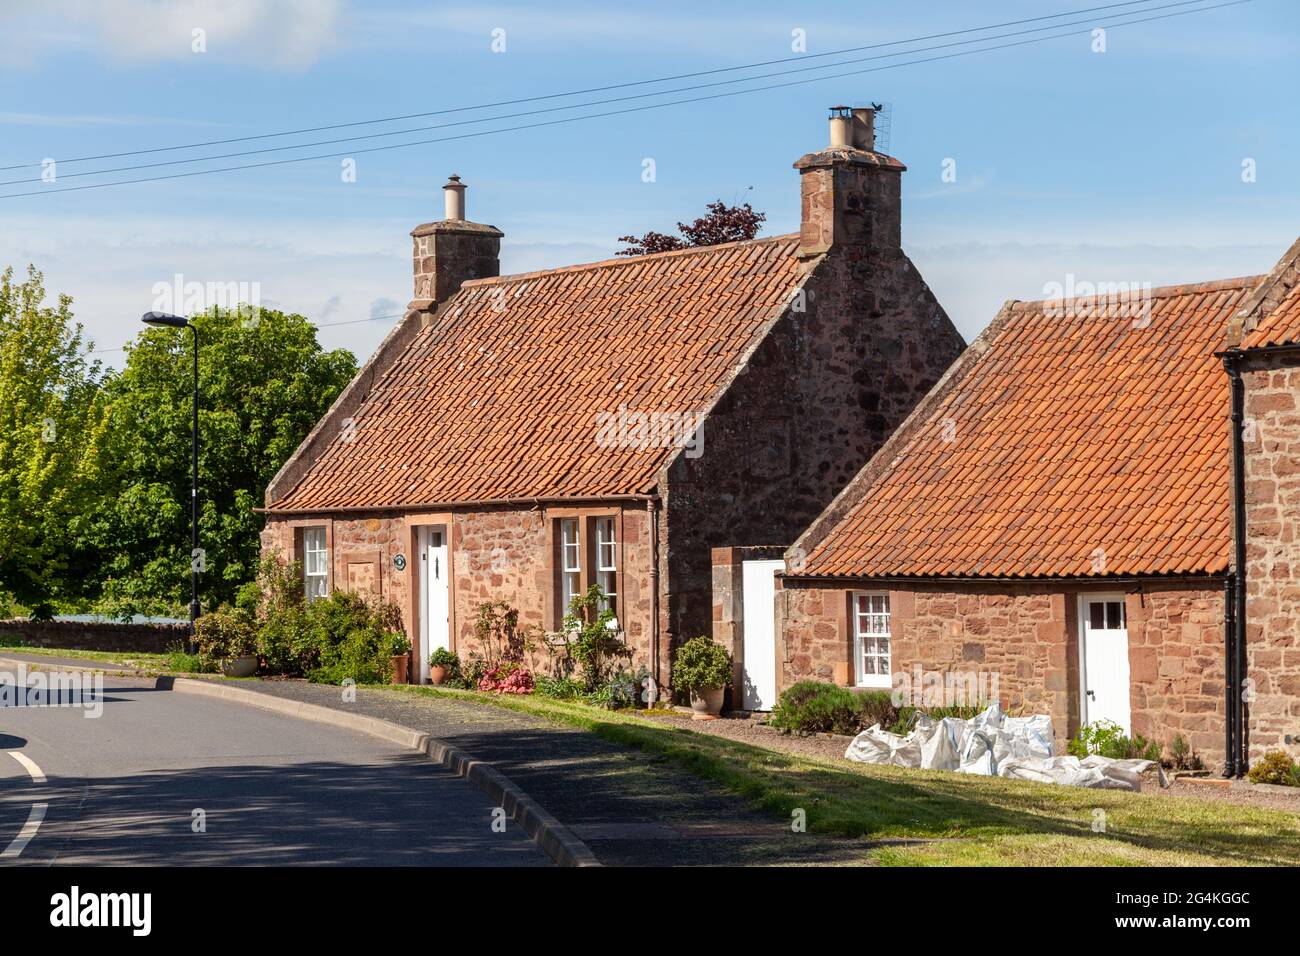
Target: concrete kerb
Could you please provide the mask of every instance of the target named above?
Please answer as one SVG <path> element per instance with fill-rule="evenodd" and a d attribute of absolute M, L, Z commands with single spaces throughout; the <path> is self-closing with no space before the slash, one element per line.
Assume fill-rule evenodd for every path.
<path fill-rule="evenodd" d="M 590 848 L 532 798 L 494 767 L 435 737 L 379 718 L 343 712 L 311 703 L 287 700 L 223 683 L 189 678 L 159 678 L 160 687 L 169 683 L 174 691 L 227 700 L 299 718 L 361 732 L 425 754 L 433 761 L 473 784 L 520 826 L 556 864 L 563 866 L 601 866 Z"/>

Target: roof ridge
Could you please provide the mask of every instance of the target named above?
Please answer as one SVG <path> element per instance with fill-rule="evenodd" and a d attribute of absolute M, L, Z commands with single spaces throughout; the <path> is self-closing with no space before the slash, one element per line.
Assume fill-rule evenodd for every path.
<path fill-rule="evenodd" d="M 798 240 L 799 233 L 795 232 L 753 239 L 703 246 L 697 246 L 637 256 L 622 256 L 586 263 L 580 263 L 521 273 L 466 280 L 460 288 L 471 288 L 554 275 L 571 273 L 617 266 L 628 266 L 671 257 L 714 253 L 742 246 Z"/>
<path fill-rule="evenodd" d="M 1235 289 L 1258 285 L 1266 276 L 1261 274 L 1216 280 L 1167 285 L 1152 288 L 1145 293 L 1156 298 L 1162 298 Z M 1075 296 L 1059 299 L 1047 298 L 1032 300 L 1014 300 L 1011 304 L 1012 311 L 1031 311 L 1048 303 L 1072 302 L 1081 299 L 1095 298 L 1095 296 Z"/>

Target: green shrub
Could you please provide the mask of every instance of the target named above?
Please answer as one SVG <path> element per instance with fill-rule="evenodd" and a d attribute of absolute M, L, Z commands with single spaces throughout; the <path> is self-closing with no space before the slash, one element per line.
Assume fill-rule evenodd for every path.
<path fill-rule="evenodd" d="M 472 658 L 462 663 L 448 678 L 447 686 L 460 689 L 477 690 L 480 683 L 492 665 L 482 659 Z"/>
<path fill-rule="evenodd" d="M 429 663 L 431 667 L 443 667 L 454 673 L 460 670 L 460 663 L 459 656 L 455 653 L 445 648 L 436 648 L 429 658 Z"/>
<path fill-rule="evenodd" d="M 399 608 L 390 604 L 371 605 L 359 595 L 347 592 L 335 592 L 328 596 L 312 602 L 306 610 L 307 639 L 319 652 L 319 665 L 307 671 L 308 680 L 320 683 L 340 683 L 347 678 L 359 683 L 386 683 L 391 675 L 392 633 L 402 633 Z"/>
<path fill-rule="evenodd" d="M 641 700 L 641 691 L 649 675 L 648 671 L 644 667 L 637 670 L 620 670 L 607 682 L 599 686 L 596 690 L 583 694 L 583 698 L 588 704 L 614 710 L 637 707 Z"/>
<path fill-rule="evenodd" d="M 732 660 L 726 649 L 707 636 L 701 635 L 687 641 L 676 650 L 672 673 L 672 682 L 675 687 L 691 692 L 702 690 L 729 687 L 732 682 Z"/>
<path fill-rule="evenodd" d="M 259 626 L 257 632 L 257 651 L 269 673 L 285 675 L 302 675 L 319 665 L 319 648 L 314 642 L 308 623 L 305 607 L 287 607 L 275 610 Z"/>
<path fill-rule="evenodd" d="M 199 654 L 190 654 L 182 650 L 173 650 L 167 653 L 166 662 L 166 670 L 183 673 L 198 673 L 213 672 L 216 668 L 209 662 L 204 662 Z"/>
<path fill-rule="evenodd" d="M 224 661 L 255 653 L 256 635 L 254 624 L 244 613 L 224 605 L 199 617 L 195 623 L 195 637 L 202 666 L 214 670 Z"/>
<path fill-rule="evenodd" d="M 561 625 L 567 641 L 562 644 L 564 658 L 555 665 L 556 672 L 565 676 L 579 668 L 587 694 L 596 693 L 610 681 L 620 660 L 631 660 L 632 651 L 621 639 L 616 615 L 599 585 L 592 584 L 583 594 L 573 596 Z"/>
<path fill-rule="evenodd" d="M 1163 761 L 1166 768 L 1177 771 L 1196 771 L 1204 769 L 1203 761 L 1191 748 L 1185 737 L 1180 733 L 1175 735 L 1171 744 L 1171 755 Z"/>
<path fill-rule="evenodd" d="M 319 650 L 309 630 L 301 577 L 301 564 L 283 564 L 274 555 L 268 555 L 260 562 L 256 580 L 240 587 L 236 595 L 237 606 L 254 617 L 257 623 L 257 639 L 256 650 L 266 670 L 272 674 L 303 675 L 319 665 Z"/>
<path fill-rule="evenodd" d="M 583 699 L 585 692 L 585 687 L 581 681 L 571 678 L 557 678 L 545 676 L 536 676 L 535 681 L 535 693 L 548 698 L 562 701 Z"/>
<path fill-rule="evenodd" d="M 841 686 L 813 680 L 799 681 L 783 692 L 769 719 L 770 724 L 786 731 L 803 734 L 827 732 L 854 736 L 867 726 L 877 723 L 887 726 L 897 721 L 897 713 L 887 691 L 856 692 Z"/>
<path fill-rule="evenodd" d="M 1142 759 L 1161 762 L 1162 747 L 1157 741 L 1149 741 L 1139 734 L 1131 738 L 1124 734 L 1123 729 L 1112 721 L 1100 720 L 1083 726 L 1067 748 L 1069 754 L 1081 758 L 1094 754 L 1113 759 Z"/>
<path fill-rule="evenodd" d="M 1263 758 L 1249 769 L 1247 776 L 1251 782 L 1259 784 L 1269 784 L 1287 786 L 1300 786 L 1300 768 L 1289 754 L 1282 751 L 1272 751 L 1265 754 Z"/>

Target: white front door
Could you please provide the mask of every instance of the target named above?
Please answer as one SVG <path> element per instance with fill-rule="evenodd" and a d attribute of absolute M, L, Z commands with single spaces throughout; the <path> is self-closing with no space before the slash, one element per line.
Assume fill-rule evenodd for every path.
<path fill-rule="evenodd" d="M 775 592 L 774 574 L 784 568 L 784 560 L 752 560 L 742 562 L 743 638 L 742 642 L 743 654 L 742 671 L 743 681 L 742 706 L 746 711 L 769 711 L 776 701 Z"/>
<path fill-rule="evenodd" d="M 430 674 L 428 660 L 434 649 L 449 647 L 449 624 L 448 553 L 444 526 L 422 526 L 417 529 L 417 548 L 419 564 L 419 652 L 421 680 L 427 680 Z"/>
<path fill-rule="evenodd" d="M 1122 727 L 1125 734 L 1131 734 L 1130 717 L 1130 678 L 1125 603 L 1123 594 L 1080 595 L 1080 657 L 1081 723 L 1086 724 L 1102 720 L 1112 721 Z"/>

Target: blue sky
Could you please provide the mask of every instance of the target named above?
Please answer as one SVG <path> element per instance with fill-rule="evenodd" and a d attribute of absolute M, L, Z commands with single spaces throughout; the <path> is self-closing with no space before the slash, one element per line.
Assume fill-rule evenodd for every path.
<path fill-rule="evenodd" d="M 615 237 L 694 218 L 712 199 L 747 200 L 768 214 L 767 234 L 796 230 L 799 211 L 795 158 L 825 144 L 827 105 L 887 101 L 893 110 L 889 152 L 905 161 L 903 243 L 964 335 L 972 339 L 1006 298 L 1041 298 L 1046 284 L 1068 280 L 1169 283 L 1265 272 L 1300 233 L 1300 131 L 1294 94 L 1300 85 L 1300 3 L 1266 0 L 1107 30 L 1105 52 L 1095 52 L 1090 27 L 1124 20 L 1121 11 L 1067 17 L 1073 37 L 699 103 L 391 151 L 355 154 L 357 181 L 344 183 L 339 159 L 104 189 L 56 193 L 53 188 L 100 181 L 71 172 L 193 156 L 177 152 L 71 165 L 64 158 L 174 145 L 473 105 L 793 56 L 792 31 L 804 31 L 807 55 L 1085 8 L 1106 0 L 769 3 L 547 4 L 362 3 L 358 0 L 4 0 L 0 11 L 0 166 L 58 160 L 58 180 L 37 196 L 0 200 L 0 266 L 37 264 L 52 292 L 68 293 L 98 348 L 113 349 L 135 334 L 156 285 L 180 273 L 187 281 L 258 284 L 262 303 L 341 325 L 321 329 L 321 342 L 367 355 L 384 334 L 411 295 L 409 229 L 441 215 L 441 185 L 452 171 L 469 183 L 468 216 L 504 229 L 503 272 L 514 272 L 605 258 L 619 247 Z M 208 149 L 223 152 L 429 125 L 531 108 L 525 106 Z M 491 123 L 388 139 L 391 143 L 491 128 Z M 40 166 L 0 171 L 0 181 L 39 178 Z M 205 164 L 214 166 L 294 155 L 281 153 Z M 655 182 L 642 182 L 644 159 L 655 160 Z M 0 194 L 44 187 L 39 183 L 0 186 Z M 1242 182 L 1244 160 L 1254 160 L 1255 182 Z M 828 73 L 898 63 L 904 55 Z M 204 30 L 205 52 L 192 51 L 195 28 Z M 940 177 L 948 159 L 955 160 L 955 182 Z M 492 50 L 496 30 L 504 30 L 505 51 Z M 503 127 L 572 113 L 495 123 Z M 344 143 L 306 152 L 347 152 Z"/>

